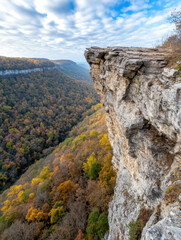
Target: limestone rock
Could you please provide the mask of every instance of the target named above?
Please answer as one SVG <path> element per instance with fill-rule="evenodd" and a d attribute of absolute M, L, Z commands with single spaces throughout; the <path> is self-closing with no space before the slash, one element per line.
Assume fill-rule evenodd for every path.
<path fill-rule="evenodd" d="M 85 56 L 91 67 L 91 75 L 97 91 L 101 96 L 107 115 L 107 122 L 110 141 L 113 148 L 113 165 L 118 175 L 113 199 L 109 207 L 109 224 L 110 228 L 107 240 L 129 240 L 129 224 L 133 219 L 136 223 L 140 219 L 144 222 L 141 237 L 142 240 L 176 240 L 181 239 L 180 204 L 181 171 L 180 167 L 181 161 L 181 87 L 180 76 L 176 69 L 171 69 L 167 67 L 167 62 L 166 57 L 170 51 L 163 49 L 131 48 L 114 47 L 103 48 L 93 47 L 85 50 Z"/>
<path fill-rule="evenodd" d="M 19 70 L 12 70 L 14 69 L 8 70 L 0 70 L 0 76 L 12 75 L 21 74 L 25 74 L 33 72 L 37 72 L 47 70 L 52 70 L 56 68 L 54 67 L 42 67 L 40 68 L 25 69 Z"/>

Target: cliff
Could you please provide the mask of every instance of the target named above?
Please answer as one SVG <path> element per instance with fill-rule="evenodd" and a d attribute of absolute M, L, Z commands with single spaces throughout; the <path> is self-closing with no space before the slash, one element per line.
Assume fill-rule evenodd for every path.
<path fill-rule="evenodd" d="M 53 66 L 55 67 L 42 67 L 38 68 L 24 69 L 19 70 L 15 69 L 1 70 L 0 71 L 0 76 L 12 75 L 21 74 L 25 74 L 33 72 L 37 72 L 47 70 L 53 70 L 57 67 Z"/>
<path fill-rule="evenodd" d="M 97 92 L 101 95 L 104 106 L 107 113 L 107 122 L 110 141 L 113 148 L 113 157 L 112 161 L 115 169 L 118 175 L 113 199 L 109 207 L 109 225 L 110 229 L 107 239 L 112 240 L 124 239 L 161 240 L 176 240 L 181 239 L 181 196 L 180 192 L 181 182 L 181 171 L 180 167 L 181 159 L 181 79 L 177 70 L 168 68 L 168 63 L 166 59 L 169 51 L 162 49 L 129 48 L 115 47 L 101 48 L 93 47 L 85 50 L 85 56 L 91 67 L 91 73 Z"/>

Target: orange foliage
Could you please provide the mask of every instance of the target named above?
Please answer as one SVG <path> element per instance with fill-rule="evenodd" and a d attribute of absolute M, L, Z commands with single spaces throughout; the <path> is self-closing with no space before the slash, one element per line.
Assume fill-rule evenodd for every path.
<path fill-rule="evenodd" d="M 85 240 L 84 235 L 80 229 L 79 229 L 77 237 L 76 236 L 75 240 Z"/>
<path fill-rule="evenodd" d="M 43 212 L 42 210 L 38 208 L 38 209 L 31 207 L 28 211 L 27 215 L 26 216 L 26 220 L 29 222 L 39 221 L 37 222 L 41 221 L 46 221 L 48 218 L 48 214 Z"/>
<path fill-rule="evenodd" d="M 57 189 L 58 190 L 60 194 L 60 198 L 65 202 L 66 200 L 74 189 L 75 189 L 76 185 L 77 184 L 75 184 L 70 180 L 68 180 L 64 182 L 59 185 Z"/>

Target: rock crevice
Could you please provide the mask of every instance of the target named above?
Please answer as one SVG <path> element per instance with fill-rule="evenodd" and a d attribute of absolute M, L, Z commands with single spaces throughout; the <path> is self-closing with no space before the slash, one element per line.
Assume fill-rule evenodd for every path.
<path fill-rule="evenodd" d="M 124 239 L 126 240 L 130 238 L 130 223 L 134 221 L 134 226 L 139 225 L 139 221 L 143 221 L 142 228 L 137 232 L 138 238 L 135 239 L 149 240 L 154 239 L 176 240 L 181 239 L 180 202 L 179 198 L 181 181 L 180 176 L 181 148 L 181 82 L 180 73 L 175 69 L 171 69 L 167 67 L 168 63 L 166 59 L 170 51 L 163 49 L 131 48 L 115 47 L 101 48 L 93 47 L 85 50 L 85 56 L 91 67 L 91 75 L 97 91 L 101 96 L 107 115 L 107 122 L 110 141 L 113 148 L 113 165 L 118 174 L 114 196 L 109 208 L 109 222 L 110 228 L 108 240 Z M 144 210 L 152 213 L 149 217 L 146 222 L 140 216 L 144 217 L 139 213 Z M 174 190 L 175 194 L 172 193 L 172 187 Z"/>

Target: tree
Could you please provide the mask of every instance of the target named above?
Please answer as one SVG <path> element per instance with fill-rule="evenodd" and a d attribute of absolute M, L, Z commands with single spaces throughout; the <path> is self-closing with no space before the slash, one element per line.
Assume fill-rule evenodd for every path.
<path fill-rule="evenodd" d="M 86 231 L 88 236 L 90 235 L 92 238 L 97 235 L 97 222 L 99 217 L 99 213 L 100 214 L 98 209 L 94 208 L 96 209 L 93 209 L 88 218 L 88 223 Z"/>
<path fill-rule="evenodd" d="M 58 190 L 60 194 L 60 198 L 65 202 L 66 200 L 74 189 L 75 189 L 76 185 L 77 184 L 75 184 L 70 180 L 68 180 L 64 182 L 59 185 L 57 189 Z"/>
<path fill-rule="evenodd" d="M 100 214 L 99 210 L 95 208 L 96 209 L 93 209 L 89 216 L 88 221 L 87 229 L 86 229 L 88 237 L 88 239 L 99 239 L 99 240 L 103 238 L 106 232 L 109 230 L 108 219 L 107 215 L 103 213 Z"/>
<path fill-rule="evenodd" d="M 54 224 L 61 221 L 62 217 L 65 215 L 66 211 L 65 207 L 64 207 L 62 202 L 57 202 L 51 210 L 49 216 L 50 216 L 50 220 L 51 224 Z"/>
<path fill-rule="evenodd" d="M 164 47 L 171 48 L 173 50 L 171 54 L 170 61 L 172 63 L 174 63 L 181 59 L 181 9 L 174 11 L 169 18 L 170 23 L 176 24 L 175 25 L 176 29 L 175 34 L 170 36 L 164 41 L 163 46 Z"/>
<path fill-rule="evenodd" d="M 76 236 L 75 240 L 85 240 L 84 235 L 80 229 L 79 229 L 77 237 Z"/>
<path fill-rule="evenodd" d="M 95 180 L 98 176 L 101 169 L 101 166 L 97 161 L 94 155 L 91 155 L 87 160 L 87 162 L 85 163 L 83 163 L 83 169 L 86 175 L 91 179 Z"/>
<path fill-rule="evenodd" d="M 97 228 L 97 233 L 100 239 L 102 239 L 107 231 L 109 230 L 108 219 L 107 215 L 103 213 L 101 214 L 100 214 L 97 224 L 96 230 Z"/>
<path fill-rule="evenodd" d="M 172 13 L 169 19 L 171 23 L 174 23 L 176 27 L 177 36 L 181 39 L 181 9 L 173 12 Z"/>

